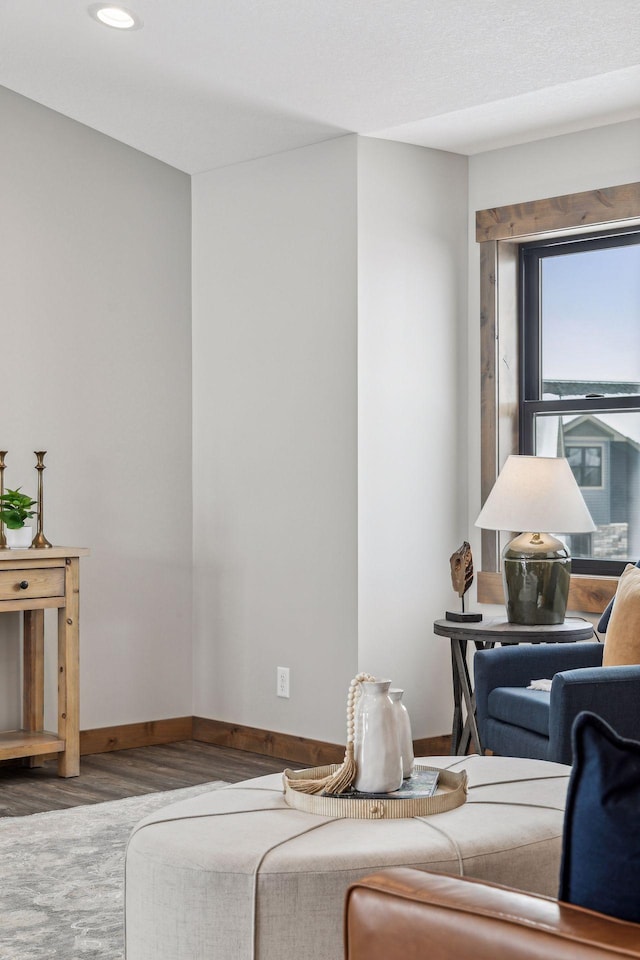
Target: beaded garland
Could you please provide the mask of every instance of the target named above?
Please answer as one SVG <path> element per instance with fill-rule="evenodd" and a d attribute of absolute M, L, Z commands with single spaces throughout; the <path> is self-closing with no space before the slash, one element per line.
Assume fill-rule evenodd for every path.
<path fill-rule="evenodd" d="M 347 734 L 345 756 L 343 763 L 336 771 L 319 779 L 304 779 L 296 780 L 296 790 L 303 793 L 314 794 L 324 792 L 336 794 L 343 793 L 349 789 L 355 781 L 357 770 L 354 753 L 355 719 L 355 709 L 356 703 L 362 692 L 360 683 L 367 682 L 375 682 L 375 678 L 370 674 L 361 672 L 350 683 L 347 701 Z M 291 772 L 285 770 L 285 777 Z"/>

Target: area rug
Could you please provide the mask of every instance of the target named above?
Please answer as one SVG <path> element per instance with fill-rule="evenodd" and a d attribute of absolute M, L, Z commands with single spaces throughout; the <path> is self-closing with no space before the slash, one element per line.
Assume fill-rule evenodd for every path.
<path fill-rule="evenodd" d="M 0 817 L 0 960 L 124 960 L 123 914 L 123 888 L 125 848 L 130 832 L 137 822 L 154 811 L 170 804 L 224 786 L 222 781 L 192 787 L 21 817 Z"/>

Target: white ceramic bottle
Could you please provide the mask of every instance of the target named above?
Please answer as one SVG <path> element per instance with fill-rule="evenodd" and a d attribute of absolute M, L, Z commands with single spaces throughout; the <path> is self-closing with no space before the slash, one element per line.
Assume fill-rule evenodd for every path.
<path fill-rule="evenodd" d="M 410 777 L 413 770 L 415 760 L 414 755 L 411 726 L 408 712 L 402 700 L 404 690 L 397 688 L 391 688 L 389 691 L 389 696 L 392 702 L 397 729 L 403 768 L 403 778 Z"/>
<path fill-rule="evenodd" d="M 402 783 L 402 759 L 393 704 L 388 694 L 391 682 L 386 680 L 362 682 L 360 695 L 355 710 L 354 751 L 357 773 L 354 784 L 356 790 L 371 793 L 386 793 L 398 789 Z"/>

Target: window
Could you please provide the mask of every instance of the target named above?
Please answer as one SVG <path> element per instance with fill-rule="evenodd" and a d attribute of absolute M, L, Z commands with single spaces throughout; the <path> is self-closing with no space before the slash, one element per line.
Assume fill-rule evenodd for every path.
<path fill-rule="evenodd" d="M 599 446 L 572 446 L 566 445 L 564 451 L 577 483 L 581 487 L 602 487 L 602 460 L 603 448 Z"/>
<path fill-rule="evenodd" d="M 521 245 L 519 253 L 520 303 L 520 434 L 520 453 L 566 457 L 598 529 L 588 537 L 564 535 L 574 557 L 573 570 L 586 573 L 621 573 L 625 563 L 640 558 L 640 231 L 628 230 L 581 237 L 555 238 Z"/>
<path fill-rule="evenodd" d="M 520 256 L 523 246 L 541 246 L 546 238 L 563 244 L 604 238 L 603 231 L 640 231 L 640 182 L 636 182 L 476 211 L 476 237 L 480 253 L 480 326 L 481 392 L 478 424 L 481 431 L 480 504 L 485 501 L 508 454 L 523 452 L 523 404 L 519 389 L 522 360 L 519 347 Z M 608 390 L 575 389 L 577 379 L 597 379 L 600 385 L 615 381 L 616 389 L 637 379 L 608 364 L 609 340 L 615 341 L 611 312 L 608 308 L 595 327 L 578 324 L 578 332 L 565 325 L 564 339 L 538 361 L 537 371 L 544 370 L 544 387 L 569 388 L 555 393 L 546 389 L 527 402 L 527 416 L 539 443 L 551 444 L 562 433 L 564 447 L 602 447 L 602 483 L 607 484 L 610 454 L 625 456 L 632 448 L 627 439 L 635 439 L 634 421 L 639 415 L 637 391 L 608 395 Z M 624 562 L 598 559 L 606 567 L 595 566 L 590 534 L 571 538 L 572 557 L 585 556 L 590 577 L 575 575 L 579 565 L 574 558 L 569 603 L 571 609 L 599 614 L 615 591 L 617 574 Z M 477 568 L 478 600 L 482 603 L 504 602 L 500 570 L 500 548 L 511 536 L 483 529 L 481 536 L 481 560 Z M 565 364 L 562 370 L 547 369 L 551 358 L 575 360 L 575 344 L 591 346 L 593 355 L 604 360 L 596 371 L 578 375 Z M 617 518 L 610 525 L 611 541 L 619 545 L 625 538 L 625 521 Z M 545 258 L 546 290 L 553 290 L 552 271 L 561 267 L 561 258 Z M 640 557 L 640 551 L 628 545 L 623 550 L 633 561 Z M 598 488 L 582 487 L 584 498 L 598 496 Z M 640 496 L 640 484 L 631 480 L 627 488 Z M 553 347 L 548 328 L 542 330 L 548 347 Z M 591 391 L 606 395 L 599 398 L 586 397 Z M 619 408 L 620 398 L 626 397 L 625 410 Z M 556 411 L 551 405 L 556 401 L 562 406 Z M 614 413 L 604 409 L 613 402 Z M 608 549 L 608 544 L 599 544 L 598 549 Z M 541 403 L 537 411 L 531 406 Z"/>

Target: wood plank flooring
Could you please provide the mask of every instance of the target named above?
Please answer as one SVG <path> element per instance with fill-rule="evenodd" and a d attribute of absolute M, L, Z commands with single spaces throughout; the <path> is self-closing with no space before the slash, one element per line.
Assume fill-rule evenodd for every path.
<path fill-rule="evenodd" d="M 294 766 L 289 761 L 195 741 L 183 741 L 160 746 L 151 746 L 92 755 L 81 758 L 80 777 L 64 779 L 57 776 L 55 761 L 47 761 L 43 767 L 29 768 L 12 763 L 0 764 L 0 817 L 18 816 L 86 804 L 120 799 L 124 797 L 176 789 L 216 780 L 235 782 L 276 772 L 281 773 L 286 766 Z"/>

